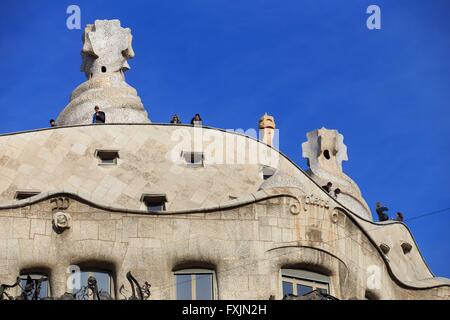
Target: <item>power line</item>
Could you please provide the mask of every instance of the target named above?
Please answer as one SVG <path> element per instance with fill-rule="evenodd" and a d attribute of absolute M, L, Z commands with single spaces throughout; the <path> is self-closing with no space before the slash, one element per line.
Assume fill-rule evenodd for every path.
<path fill-rule="evenodd" d="M 414 216 L 411 218 L 406 219 L 403 221 L 411 221 L 419 219 L 433 215 L 447 211 L 449 211 L 450 213 L 450 207 L 448 208 L 446 208 L 433 211 L 416 216 Z"/>

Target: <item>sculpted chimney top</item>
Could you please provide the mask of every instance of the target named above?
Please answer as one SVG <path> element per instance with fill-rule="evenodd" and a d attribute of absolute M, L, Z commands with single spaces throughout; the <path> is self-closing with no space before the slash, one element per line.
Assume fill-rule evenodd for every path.
<path fill-rule="evenodd" d="M 274 117 L 269 115 L 266 113 L 259 119 L 260 140 L 268 145 L 273 146 L 273 142 L 275 130 L 276 126 L 275 125 Z"/>
<path fill-rule="evenodd" d="M 343 135 L 336 130 L 322 128 L 307 133 L 307 142 L 302 143 L 303 157 L 307 159 L 309 168 L 307 172 L 315 182 L 322 186 L 332 183 L 332 190 L 331 194 L 335 197 L 348 208 L 363 217 L 371 220 L 372 217 L 370 209 L 365 201 L 357 184 L 343 172 L 342 166 L 342 162 L 348 160 L 347 151 Z M 339 196 L 335 191 L 339 188 Z"/>
<path fill-rule="evenodd" d="M 82 61 L 81 71 L 83 71 L 88 79 L 101 75 L 104 73 L 114 74 L 115 76 L 123 79 L 123 73 L 131 68 L 127 61 L 135 56 L 132 46 L 132 37 L 130 28 L 122 28 L 119 20 L 98 20 L 93 24 L 88 24 L 85 29 L 83 34 Z"/>
<path fill-rule="evenodd" d="M 344 139 L 343 135 L 336 130 L 330 130 L 325 128 L 321 128 L 308 133 L 307 135 L 308 141 L 302 144 L 303 153 L 303 157 L 308 159 L 308 164 L 311 169 L 322 169 L 336 175 L 343 175 L 342 162 L 348 160 L 347 152 L 347 148 L 343 141 Z"/>
<path fill-rule="evenodd" d="M 84 124 L 91 123 L 95 105 L 99 106 L 101 111 L 106 113 L 106 123 L 146 123 L 151 122 L 135 89 L 126 83 L 124 73 L 131 68 L 127 61 L 135 56 L 132 46 L 132 37 L 130 28 L 122 28 L 119 20 L 96 20 L 94 24 L 87 24 L 83 34 L 82 60 L 81 71 L 85 73 L 87 80 L 74 90 L 71 96 L 70 102 L 57 118 L 57 125 L 63 125 Z"/>

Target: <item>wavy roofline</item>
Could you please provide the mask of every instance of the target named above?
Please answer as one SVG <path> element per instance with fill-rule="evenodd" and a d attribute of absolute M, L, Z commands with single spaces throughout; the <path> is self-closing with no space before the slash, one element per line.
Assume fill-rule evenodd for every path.
<path fill-rule="evenodd" d="M 389 273 L 396 279 L 406 287 L 410 287 L 408 284 L 404 283 L 394 275 L 389 263 L 376 243 L 372 238 L 369 233 L 357 220 L 358 219 L 376 226 L 382 226 L 398 224 L 402 225 L 409 233 L 416 247 L 423 262 L 432 276 L 437 278 L 427 263 L 411 231 L 407 225 L 402 222 L 394 221 L 379 223 L 364 218 L 355 213 L 329 194 L 317 183 L 300 167 L 292 160 L 280 150 L 273 147 L 260 141 L 256 138 L 240 132 L 231 131 L 224 129 L 204 125 L 200 128 L 218 131 L 230 134 L 233 134 L 251 139 L 259 143 L 263 144 L 277 152 L 310 180 L 315 185 L 320 189 L 323 194 L 336 204 L 345 209 L 347 215 L 368 237 L 373 244 L 388 267 Z M 43 193 L 21 201 L 17 201 L 13 204 L 0 205 L 0 209 L 8 209 L 29 205 L 54 196 L 67 194 L 99 208 L 116 212 L 138 213 L 144 213 L 149 214 L 148 211 L 123 208 L 105 206 L 93 202 L 82 197 L 75 193 L 67 192 L 63 191 Z M 82 124 L 44 128 L 0 134 L 0 138 L 9 136 L 53 130 L 60 130 L 74 128 L 100 126 L 152 126 L 175 127 L 182 127 L 199 128 L 189 124 L 151 123 L 106 123 L 104 124 Z M 176 211 L 166 211 L 165 214 L 184 214 L 209 212 L 226 209 L 223 205 L 213 206 L 213 207 L 182 210 Z M 239 200 L 243 198 L 239 198 L 230 202 L 236 201 L 241 203 L 233 206 L 238 207 L 244 204 L 248 204 L 263 201 L 255 199 L 247 201 Z M 425 288 L 421 288 L 411 287 L 417 289 L 426 289 L 444 286 L 450 286 L 449 284 L 444 284 Z M 290 194 L 276 196 L 286 196 L 295 197 Z M 233 207 L 228 207 L 228 209 L 232 209 Z"/>

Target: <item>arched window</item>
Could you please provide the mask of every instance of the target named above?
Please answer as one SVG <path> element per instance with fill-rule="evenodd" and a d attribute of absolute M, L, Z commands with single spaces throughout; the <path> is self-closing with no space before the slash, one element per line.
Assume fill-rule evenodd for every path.
<path fill-rule="evenodd" d="M 328 276 L 313 272 L 304 270 L 296 269 L 281 269 L 282 281 L 282 288 L 283 296 L 290 295 L 302 296 L 307 294 L 315 290 L 318 290 L 323 293 L 330 294 L 330 280 Z"/>
<path fill-rule="evenodd" d="M 215 300 L 215 274 L 213 270 L 205 269 L 182 269 L 174 272 L 176 283 L 176 300 Z"/>
<path fill-rule="evenodd" d="M 50 297 L 50 292 L 49 279 L 47 275 L 42 273 L 22 273 L 20 276 L 20 290 L 19 294 L 26 300 L 41 300 Z"/>
<path fill-rule="evenodd" d="M 112 298 L 114 297 L 113 279 L 110 271 L 103 271 L 92 269 L 81 269 L 80 280 L 81 290 L 75 291 L 77 299 L 82 300 L 95 300 L 98 298 L 94 295 L 97 294 L 91 290 L 92 284 L 92 280 L 95 279 L 96 287 L 101 299 L 105 299 L 107 295 Z"/>

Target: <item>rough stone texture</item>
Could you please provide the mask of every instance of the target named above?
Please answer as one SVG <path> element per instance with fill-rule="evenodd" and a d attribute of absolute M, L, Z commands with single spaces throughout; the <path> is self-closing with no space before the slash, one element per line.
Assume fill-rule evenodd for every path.
<path fill-rule="evenodd" d="M 83 36 L 82 62 L 81 70 L 85 73 L 88 80 L 74 90 L 69 103 L 56 120 L 58 125 L 91 124 L 95 106 L 99 106 L 106 114 L 106 123 L 148 123 L 149 121 L 147 113 L 135 89 L 126 83 L 124 73 L 131 68 L 127 61 L 135 56 L 132 47 L 132 37 L 130 28 L 121 28 L 119 20 L 96 20 L 95 23 L 86 27 Z"/>
<path fill-rule="evenodd" d="M 338 206 L 322 207 L 312 203 L 304 203 L 307 194 L 295 188 L 281 190 L 273 189 L 254 195 L 254 201 L 229 209 L 215 210 L 199 215 L 200 211 L 189 214 L 174 214 L 158 215 L 141 213 L 111 212 L 81 202 L 68 195 L 70 204 L 64 211 L 71 214 L 74 226 L 61 233 L 52 232 L 43 236 L 45 222 L 51 223 L 54 207 L 52 197 L 24 206 L 19 205 L 9 210 L 0 210 L 0 226 L 13 229 L 12 233 L 6 233 L 8 240 L 0 242 L 0 282 L 9 283 L 23 270 L 47 270 L 51 273 L 50 284 L 53 297 L 65 293 L 66 269 L 68 265 L 77 264 L 89 268 L 101 266 L 110 270 L 115 276 L 115 297 L 122 284 L 129 289 L 124 275 L 131 270 L 140 282 L 149 281 L 152 285 L 152 299 L 176 299 L 173 270 L 181 266 L 188 268 L 206 268 L 215 270 L 216 286 L 215 299 L 268 299 L 272 294 L 278 299 L 282 298 L 280 269 L 295 266 L 329 275 L 331 294 L 341 299 L 362 298 L 369 294 L 378 299 L 448 299 L 450 292 L 450 280 L 436 278 L 425 268 L 420 269 L 421 256 L 405 256 L 400 247 L 399 239 L 411 242 L 413 247 L 412 253 L 418 250 L 406 227 L 402 224 L 379 225 L 380 230 L 368 233 L 361 219 Z M 367 285 L 367 268 L 376 266 L 380 271 L 380 289 L 372 290 Z M 387 260 L 375 244 L 378 237 L 383 239 L 390 235 L 394 244 Z M 300 205 L 302 210 L 299 214 L 291 208 L 295 205 Z M 337 219 L 333 219 L 333 212 L 339 213 Z M 24 215 L 22 208 L 29 208 Z"/>
<path fill-rule="evenodd" d="M 145 125 L 91 125 L 87 126 L 66 127 L 26 133 L 0 136 L 1 156 L 5 163 L 0 167 L 0 206 L 15 203 L 14 195 L 17 190 L 36 190 L 44 193 L 48 192 L 69 191 L 78 194 L 84 198 L 103 205 L 131 209 L 145 209 L 144 204 L 140 201 L 142 193 L 166 193 L 169 199 L 167 210 L 189 209 L 216 206 L 228 200 L 230 195 L 244 195 L 257 191 L 263 181 L 259 159 L 253 159 L 253 150 L 263 150 L 265 154 L 272 152 L 276 161 L 272 165 L 282 172 L 308 184 L 313 183 L 291 163 L 269 147 L 259 143 L 256 149 L 247 137 L 206 128 L 200 129 L 184 126 Z M 236 148 L 232 149 L 233 162 L 225 163 L 211 151 L 214 146 L 213 136 L 219 141 L 226 141 L 231 135 L 235 140 L 235 144 L 244 146 L 242 159 L 238 159 Z M 200 168 L 191 168 L 182 161 L 181 152 L 192 150 L 191 142 L 195 139 L 200 140 L 205 154 L 205 166 Z M 118 166 L 100 166 L 95 154 L 97 149 L 119 150 Z M 217 147 L 226 154 L 225 146 Z M 25 165 L 28 170 L 20 170 Z"/>

